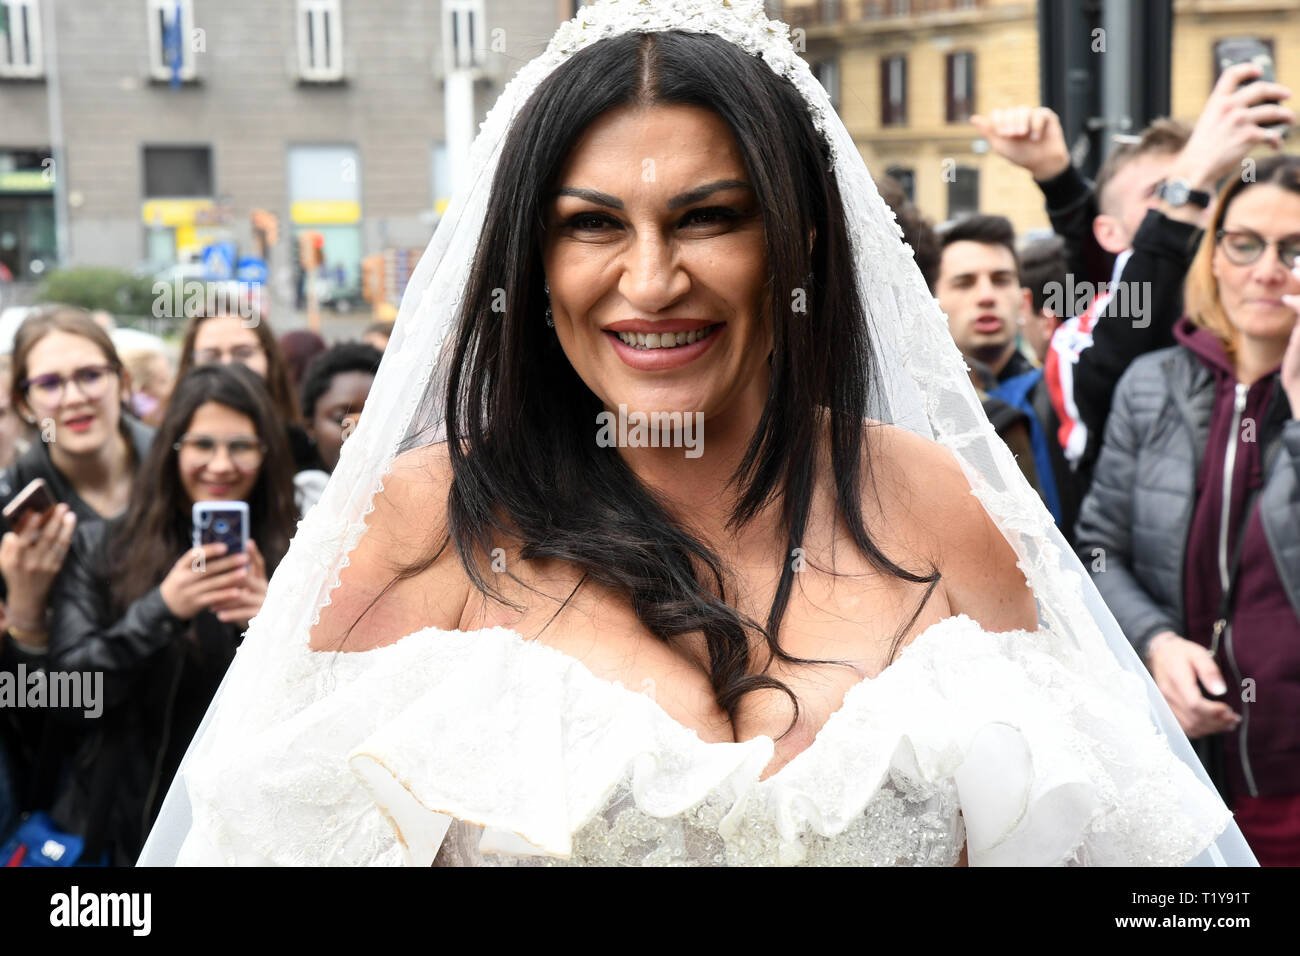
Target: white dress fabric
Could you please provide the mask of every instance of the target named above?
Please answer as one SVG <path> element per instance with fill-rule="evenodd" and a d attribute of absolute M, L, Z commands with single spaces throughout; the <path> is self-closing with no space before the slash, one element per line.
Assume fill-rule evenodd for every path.
<path fill-rule="evenodd" d="M 767 779 L 759 780 L 775 749 L 766 735 L 738 743 L 707 743 L 665 713 L 650 697 L 596 677 L 574 658 L 503 628 L 466 632 L 428 628 L 384 648 L 358 654 L 300 651 L 301 665 L 250 719 L 271 729 L 229 740 L 186 774 L 195 819 L 179 863 L 233 865 L 432 864 L 743 865 L 769 864 L 954 865 L 966 843 L 971 865 L 1177 865 L 1194 858 L 1226 824 L 1229 812 L 1174 755 L 1148 720 L 1142 688 L 1116 666 L 1110 682 L 1099 682 L 1065 646 L 1040 632 L 988 633 L 963 615 L 930 626 L 881 675 L 853 686 L 808 748 Z M 1180 792 L 1198 799 L 1180 807 Z"/>
<path fill-rule="evenodd" d="M 954 864 L 966 845 L 970 864 L 1254 865 L 1255 860 L 1149 675 L 981 408 L 945 322 L 846 128 L 793 45 L 787 25 L 766 19 L 760 0 L 598 0 L 560 28 L 543 54 L 520 69 L 489 113 L 470 152 L 470 181 L 455 195 L 408 287 L 363 416 L 315 507 L 306 515 L 176 776 L 140 863 L 321 864 Z M 929 627 L 878 677 L 853 687 L 809 748 L 768 779 L 759 779 L 774 754 L 770 738 L 706 744 L 643 695 L 596 678 L 579 662 L 507 630 L 419 631 L 390 646 L 361 653 L 312 653 L 307 638 L 338 581 L 398 454 L 445 437 L 444 389 L 456 319 L 491 197 L 491 185 L 507 131 L 538 84 L 580 48 L 626 32 L 673 30 L 711 33 L 743 48 L 794 85 L 827 142 L 853 245 L 856 287 L 864 300 L 882 383 L 871 397 L 870 416 L 942 443 L 953 453 L 982 505 L 1012 547 L 1038 603 L 1038 631 L 995 634 L 960 615 Z"/>

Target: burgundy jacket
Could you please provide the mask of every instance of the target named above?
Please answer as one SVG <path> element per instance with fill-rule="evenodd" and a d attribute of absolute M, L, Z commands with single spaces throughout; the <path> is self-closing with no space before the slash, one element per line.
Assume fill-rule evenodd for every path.
<path fill-rule="evenodd" d="M 1229 688 L 1225 701 L 1244 718 L 1241 727 L 1224 736 L 1229 784 L 1234 794 L 1269 796 L 1300 792 L 1300 620 L 1290 603 L 1264 529 L 1259 492 L 1265 483 L 1264 428 L 1272 404 L 1279 398 L 1285 401 L 1277 368 L 1248 387 L 1237 384 L 1233 368 L 1221 343 L 1213 334 L 1184 320 L 1175 327 L 1175 336 L 1214 376 L 1214 400 L 1208 424 L 1208 440 L 1196 479 L 1196 498 L 1188 535 L 1184 573 L 1186 637 L 1209 647 L 1220 605 L 1224 563 L 1229 569 L 1243 529 L 1245 536 L 1229 628 L 1220 636 L 1215 658 Z M 1249 514 L 1244 513 L 1248 497 L 1252 500 Z"/>

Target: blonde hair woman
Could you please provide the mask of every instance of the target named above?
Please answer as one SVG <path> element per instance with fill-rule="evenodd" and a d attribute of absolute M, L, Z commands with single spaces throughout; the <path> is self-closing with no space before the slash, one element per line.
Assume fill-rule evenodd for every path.
<path fill-rule="evenodd" d="M 1300 328 L 1295 320 L 1300 290 L 1300 157 L 1278 156 L 1259 161 L 1254 179 L 1233 178 L 1221 192 L 1187 280 L 1187 315 L 1175 329 L 1178 345 L 1140 358 L 1120 380 L 1091 490 L 1083 506 L 1077 532 L 1079 553 L 1090 561 L 1095 582 L 1221 788 L 1255 853 L 1264 864 L 1300 865 L 1300 650 Z"/>

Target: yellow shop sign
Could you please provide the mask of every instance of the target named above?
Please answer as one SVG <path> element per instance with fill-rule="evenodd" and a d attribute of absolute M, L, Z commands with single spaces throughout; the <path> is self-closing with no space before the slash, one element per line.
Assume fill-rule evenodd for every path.
<path fill-rule="evenodd" d="M 322 225 L 351 224 L 359 222 L 361 218 L 361 207 L 359 202 L 348 200 L 301 200 L 291 203 L 290 215 L 293 223 L 304 225 Z"/>
<path fill-rule="evenodd" d="M 192 226 L 200 212 L 210 210 L 215 205 L 212 199 L 157 199 L 146 201 L 142 207 L 142 220 L 146 225 L 168 227 Z"/>

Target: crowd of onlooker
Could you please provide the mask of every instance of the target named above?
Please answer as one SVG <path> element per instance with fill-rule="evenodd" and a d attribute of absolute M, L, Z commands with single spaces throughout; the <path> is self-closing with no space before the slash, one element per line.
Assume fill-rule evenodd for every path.
<path fill-rule="evenodd" d="M 0 706 L 0 848 L 10 839 L 2 865 L 22 864 L 25 856 L 43 852 L 49 862 L 133 864 L 177 767 L 227 668 L 301 517 L 316 503 L 363 409 L 392 326 L 376 322 L 359 341 L 327 346 L 317 334 L 299 330 L 277 339 L 269 322 L 216 310 L 192 315 L 185 324 L 176 366 L 165 351 L 148 348 L 119 353 L 111 333 L 112 317 L 62 305 L 40 308 L 23 320 L 0 370 L 0 506 L 24 503 L 38 479 L 47 497 L 7 521 L 0 552 L 0 671 L 21 695 L 39 671 L 50 677 L 47 706 Z M 248 508 L 247 549 L 227 554 L 223 543 L 205 543 L 196 556 L 192 506 L 207 501 L 243 502 Z M 55 674 L 94 675 L 83 687 L 97 698 L 72 707 L 52 694 Z"/>
<path fill-rule="evenodd" d="M 1058 118 L 1048 109 L 1021 107 L 974 119 L 994 153 L 1028 170 L 1042 193 L 1055 235 L 1024 244 L 1003 217 L 976 214 L 933 228 L 885 177 L 879 183 L 964 356 L 985 411 L 1085 567 L 1203 760 L 1261 863 L 1300 865 L 1300 172 L 1300 157 L 1285 153 L 1278 124 L 1294 123 L 1285 87 L 1258 80 L 1258 66 L 1226 69 L 1193 128 L 1165 119 L 1113 146 L 1093 183 L 1073 165 Z M 0 846 L 22 816 L 73 842 L 83 862 L 133 863 L 168 786 L 302 515 L 316 503 L 362 410 L 387 341 L 388 327 L 371 327 L 363 341 L 327 346 L 310 331 L 275 337 L 269 325 L 216 311 L 188 319 L 176 369 L 156 350 L 119 354 L 99 315 L 53 306 L 25 319 L 0 377 L 0 507 L 42 478 L 50 501 L 13 521 L 0 542 L 0 673 L 45 671 L 103 675 L 102 712 L 93 719 L 70 707 L 0 708 Z M 250 516 L 247 552 L 228 554 L 216 543 L 193 555 L 191 505 L 214 500 L 245 502 Z"/>
<path fill-rule="evenodd" d="M 1057 116 L 1045 108 L 1020 107 L 973 119 L 994 153 L 1028 170 L 1042 192 L 1054 236 L 1021 244 L 1003 216 L 975 215 L 932 227 L 887 179 L 881 185 L 966 361 L 986 412 L 1078 556 L 1194 745 L 1261 863 L 1300 865 L 1300 325 L 1300 156 L 1284 153 L 1281 125 L 1295 123 L 1284 86 L 1259 80 L 1259 67 L 1241 64 L 1224 72 L 1193 129 L 1164 118 L 1112 147 L 1093 183 L 1073 166 Z"/>

